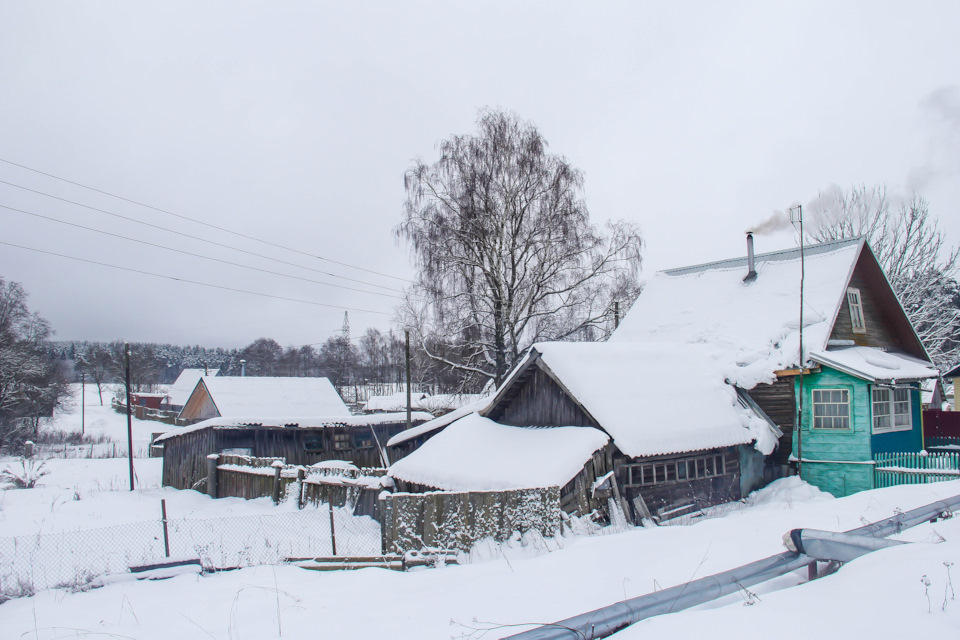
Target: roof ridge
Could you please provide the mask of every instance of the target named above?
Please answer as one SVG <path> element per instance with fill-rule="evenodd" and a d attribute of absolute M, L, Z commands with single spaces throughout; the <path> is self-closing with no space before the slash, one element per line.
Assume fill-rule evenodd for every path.
<path fill-rule="evenodd" d="M 671 276 L 720 268 L 727 266 L 732 267 L 745 265 L 747 261 L 747 255 L 738 257 L 662 270 L 656 273 Z M 837 249 L 856 244 L 864 240 L 864 235 L 807 245 L 804 249 L 808 255 L 816 255 L 829 252 L 830 250 Z M 785 260 L 795 256 L 799 257 L 800 247 L 788 249 L 782 249 L 755 255 L 755 261 L 760 262 L 780 259 Z"/>

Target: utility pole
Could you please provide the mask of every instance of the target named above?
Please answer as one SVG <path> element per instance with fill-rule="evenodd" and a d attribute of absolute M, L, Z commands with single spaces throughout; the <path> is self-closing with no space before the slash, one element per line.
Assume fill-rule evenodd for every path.
<path fill-rule="evenodd" d="M 81 435 L 83 438 L 85 431 L 85 372 L 81 371 Z"/>
<path fill-rule="evenodd" d="M 406 429 L 410 429 L 412 424 L 411 407 L 411 375 L 410 352 L 410 341 L 409 330 L 405 328 L 405 363 L 406 385 Z"/>
<path fill-rule="evenodd" d="M 796 433 L 797 443 L 797 468 L 798 476 L 802 478 L 802 427 L 804 396 L 804 362 L 803 329 L 804 290 L 805 268 L 802 205 L 798 204 L 790 209 L 791 217 L 796 208 L 800 232 L 800 246 L 801 268 L 800 291 L 799 326 L 799 392 L 798 396 Z"/>
<path fill-rule="evenodd" d="M 125 376 L 126 398 L 127 431 L 128 435 L 128 449 L 129 477 L 130 491 L 134 491 L 134 474 L 132 444 L 132 424 L 131 405 L 130 382 L 130 351 L 129 344 L 125 343 L 124 349 L 125 355 Z"/>
<path fill-rule="evenodd" d="M 618 328 L 620 319 L 620 312 L 619 301 L 614 301 L 614 326 L 615 330 Z"/>

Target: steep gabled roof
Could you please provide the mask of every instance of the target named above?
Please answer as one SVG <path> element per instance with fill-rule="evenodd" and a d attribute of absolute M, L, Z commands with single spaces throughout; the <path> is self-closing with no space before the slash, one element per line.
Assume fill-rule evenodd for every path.
<path fill-rule="evenodd" d="M 246 377 L 206 376 L 199 380 L 193 394 L 208 392 L 221 417 L 244 416 L 351 416 L 349 410 L 327 378 L 319 377 L 310 378 L 282 377 Z"/>
<path fill-rule="evenodd" d="M 168 394 L 169 404 L 180 406 L 184 405 L 196 387 L 199 380 L 205 376 L 220 376 L 219 369 L 192 369 L 188 368 L 183 370 L 171 386 Z"/>
<path fill-rule="evenodd" d="M 647 282 L 642 293 L 610 339 L 610 343 L 707 344 L 723 354 L 728 363 L 723 372 L 725 379 L 742 388 L 750 389 L 760 383 L 772 382 L 776 371 L 796 368 L 800 363 L 799 350 L 800 334 L 799 327 L 801 260 L 799 248 L 756 255 L 755 260 L 756 280 L 744 284 L 748 259 L 744 257 L 659 272 Z M 803 316 L 804 364 L 809 363 L 810 353 L 826 351 L 854 271 L 859 267 L 887 313 L 905 351 L 915 357 L 930 360 L 871 251 L 862 237 L 806 246 L 804 253 L 804 295 Z"/>
<path fill-rule="evenodd" d="M 538 367 L 547 373 L 567 396 L 577 404 L 593 424 L 609 434 L 618 448 L 629 457 L 636 457 L 695 451 L 757 442 L 757 448 L 767 454 L 774 449 L 776 436 L 765 419 L 739 399 L 736 389 L 727 383 L 720 372 L 724 366 L 722 353 L 707 345 L 693 344 L 629 344 L 605 343 L 537 343 L 503 384 L 484 414 L 493 417 L 502 405 L 513 401 L 512 386 L 522 383 L 522 373 L 531 367 Z"/>

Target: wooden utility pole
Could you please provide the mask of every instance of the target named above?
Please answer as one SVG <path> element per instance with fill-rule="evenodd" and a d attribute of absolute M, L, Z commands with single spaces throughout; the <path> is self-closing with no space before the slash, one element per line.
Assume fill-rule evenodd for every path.
<path fill-rule="evenodd" d="M 134 491 L 134 473 L 132 443 L 132 422 L 131 405 L 130 382 L 130 351 L 129 344 L 125 343 L 124 349 L 125 355 L 125 376 L 126 398 L 126 409 L 127 421 L 128 443 L 129 479 L 130 491 Z"/>
<path fill-rule="evenodd" d="M 408 328 L 405 332 L 405 365 L 406 387 L 406 429 L 410 429 L 412 424 L 411 407 L 411 375 L 410 352 L 410 339 Z"/>
<path fill-rule="evenodd" d="M 81 436 L 83 436 L 85 432 L 85 372 L 81 372 Z"/>

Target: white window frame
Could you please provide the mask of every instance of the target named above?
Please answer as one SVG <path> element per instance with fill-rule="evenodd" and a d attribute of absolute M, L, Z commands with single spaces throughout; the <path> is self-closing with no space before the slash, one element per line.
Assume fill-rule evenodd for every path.
<path fill-rule="evenodd" d="M 865 317 L 863 311 L 862 297 L 859 288 L 847 287 L 847 300 L 851 318 L 852 330 L 854 333 L 863 334 L 867 332 L 865 322 Z"/>
<path fill-rule="evenodd" d="M 852 418 L 850 410 L 851 390 L 846 388 L 828 387 L 830 388 L 816 388 L 811 390 L 811 404 L 812 408 L 811 427 L 816 430 L 833 431 L 852 431 Z M 831 396 L 835 392 L 842 393 L 841 400 L 835 402 Z M 826 400 L 822 397 L 825 392 L 831 394 Z M 823 412 L 818 412 L 818 406 L 824 407 Z M 841 412 L 840 407 L 846 407 L 845 413 Z M 839 407 L 835 410 L 828 409 L 829 407 Z M 834 426 L 839 420 L 841 426 Z M 846 424 L 843 424 L 844 419 Z"/>
<path fill-rule="evenodd" d="M 912 395 L 912 388 L 905 387 L 873 386 L 871 390 L 871 414 L 872 432 L 876 434 L 907 431 L 913 430 Z M 889 418 L 889 424 L 879 427 L 878 423 L 883 418 Z M 898 405 L 906 405 L 906 412 L 897 411 Z M 904 394 L 905 398 L 897 398 L 898 392 Z M 885 398 L 877 399 L 877 395 L 886 395 Z M 885 408 L 884 412 L 878 412 L 878 408 Z"/>

